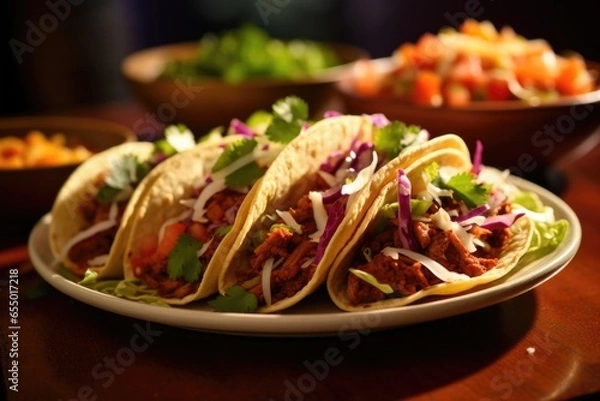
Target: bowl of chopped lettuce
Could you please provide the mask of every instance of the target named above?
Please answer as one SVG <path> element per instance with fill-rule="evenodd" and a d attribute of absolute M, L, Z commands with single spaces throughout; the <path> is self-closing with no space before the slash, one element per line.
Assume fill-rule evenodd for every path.
<path fill-rule="evenodd" d="M 245 118 L 258 109 L 268 109 L 276 100 L 289 95 L 295 95 L 305 99 L 315 114 L 323 111 L 336 95 L 332 84 L 343 79 L 349 72 L 350 65 L 357 60 L 368 58 L 368 53 L 356 47 L 341 44 L 325 43 L 301 39 L 283 40 L 272 37 L 265 31 L 253 25 L 245 25 L 239 28 L 218 34 L 207 34 L 198 41 L 172 44 L 139 51 L 126 57 L 122 64 L 122 72 L 135 96 L 165 124 L 175 120 L 201 132 L 227 123 L 233 118 Z"/>

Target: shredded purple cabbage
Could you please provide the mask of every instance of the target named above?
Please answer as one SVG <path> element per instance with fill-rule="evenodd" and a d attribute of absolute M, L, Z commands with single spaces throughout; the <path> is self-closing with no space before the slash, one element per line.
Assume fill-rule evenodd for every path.
<path fill-rule="evenodd" d="M 325 119 L 333 117 L 341 116 L 343 114 L 339 112 L 334 110 L 327 110 L 329 111 L 325 111 L 323 116 Z"/>
<path fill-rule="evenodd" d="M 498 215 L 486 218 L 486 220 L 482 223 L 481 227 L 490 230 L 500 229 L 507 228 L 513 225 L 516 220 L 520 217 L 524 215 L 524 213 L 510 213 L 502 215 Z"/>
<path fill-rule="evenodd" d="M 344 155 L 340 151 L 336 151 L 327 156 L 327 161 L 321 164 L 320 170 L 330 174 L 334 174 L 340 167 L 344 160 Z"/>
<path fill-rule="evenodd" d="M 342 185 L 337 185 L 333 187 L 328 189 L 320 194 L 322 195 L 323 203 L 326 204 L 330 204 L 336 201 L 343 195 L 341 193 Z"/>
<path fill-rule="evenodd" d="M 482 160 L 483 146 L 481 142 L 482 141 L 477 140 L 476 143 L 476 147 L 473 158 L 473 162 L 472 171 L 475 176 L 478 176 L 481 171 L 483 167 L 482 164 Z"/>
<path fill-rule="evenodd" d="M 376 113 L 378 114 L 372 114 L 370 117 L 373 125 L 374 125 L 378 128 L 380 128 L 386 126 L 390 124 L 390 122 L 385 115 L 381 113 Z"/>
<path fill-rule="evenodd" d="M 398 208 L 398 217 L 399 237 L 403 248 L 414 251 L 418 251 L 417 243 L 412 231 L 412 219 L 410 206 L 411 190 L 411 184 L 403 169 L 399 169 L 397 173 L 397 178 L 398 188 L 397 192 Z"/>
<path fill-rule="evenodd" d="M 322 258 L 327 247 L 331 239 L 345 216 L 345 209 L 347 197 L 346 197 L 332 204 L 329 208 L 327 221 L 323 232 L 319 241 L 313 263 L 317 265 Z"/>
<path fill-rule="evenodd" d="M 473 209 L 463 215 L 459 217 L 453 218 L 452 220 L 457 222 L 460 223 L 474 217 L 482 215 L 487 212 L 491 208 L 486 204 L 484 204 Z"/>
<path fill-rule="evenodd" d="M 354 158 L 350 166 L 352 168 L 356 171 L 360 171 L 371 164 L 373 158 L 372 155 L 373 144 L 368 142 L 362 142 L 359 146 L 355 153 Z"/>
<path fill-rule="evenodd" d="M 230 129 L 236 134 L 248 137 L 255 137 L 256 133 L 251 129 L 243 122 L 240 120 L 236 118 L 235 118 L 231 120 L 230 125 Z"/>

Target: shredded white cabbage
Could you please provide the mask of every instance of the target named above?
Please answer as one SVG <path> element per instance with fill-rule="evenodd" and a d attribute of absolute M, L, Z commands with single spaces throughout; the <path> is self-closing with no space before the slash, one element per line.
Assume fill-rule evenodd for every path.
<path fill-rule="evenodd" d="M 399 248 L 387 247 L 382 250 L 382 253 L 386 256 L 397 260 L 400 253 L 420 263 L 428 269 L 433 274 L 441 280 L 445 282 L 451 282 L 471 279 L 468 275 L 451 271 L 447 269 L 442 265 L 436 261 L 424 255 L 405 249 Z"/>
<path fill-rule="evenodd" d="M 284 222 L 284 223 L 290 227 L 295 231 L 300 234 L 302 234 L 302 228 L 300 224 L 299 225 L 289 211 L 284 211 L 276 210 L 276 212 L 279 216 Z"/>
<path fill-rule="evenodd" d="M 179 215 L 172 218 L 168 219 L 164 222 L 163 223 L 159 229 L 158 236 L 158 243 L 160 244 L 164 236 L 165 231 L 168 226 L 181 221 L 187 218 L 191 214 L 191 210 L 186 210 Z"/>
<path fill-rule="evenodd" d="M 203 244 L 201 248 L 197 251 L 197 257 L 200 258 L 208 249 L 210 245 L 214 239 L 214 237 L 212 237 L 208 242 Z"/>
<path fill-rule="evenodd" d="M 324 231 L 328 218 L 327 213 L 323 204 L 322 196 L 319 192 L 313 191 L 309 191 L 309 199 L 311 200 L 313 211 L 313 215 L 316 223 L 317 231 L 309 236 L 311 241 L 315 242 L 319 241 Z"/>
<path fill-rule="evenodd" d="M 217 179 L 213 177 L 215 180 L 204 187 L 202 191 L 196 201 L 194 205 L 194 209 L 192 217 L 192 220 L 203 223 L 208 221 L 204 215 L 206 212 L 205 206 L 209 199 L 217 193 L 222 191 L 226 189 L 226 187 L 224 179 Z"/>
<path fill-rule="evenodd" d="M 349 195 L 353 194 L 357 192 L 365 186 L 369 180 L 373 175 L 377 167 L 378 159 L 377 154 L 374 150 L 372 154 L 373 159 L 370 165 L 364 168 L 359 172 L 354 180 L 350 183 L 342 186 L 341 191 L 341 195 Z"/>

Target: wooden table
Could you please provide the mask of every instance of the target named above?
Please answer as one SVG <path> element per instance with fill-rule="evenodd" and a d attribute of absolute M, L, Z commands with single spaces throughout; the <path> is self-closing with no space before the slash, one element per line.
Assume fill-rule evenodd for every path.
<path fill-rule="evenodd" d="M 553 400 L 596 394 L 600 391 L 600 222 L 600 147 L 590 142 L 587 148 L 594 148 L 580 157 L 564 161 L 560 167 L 566 174 L 569 184 L 562 197 L 578 213 L 583 229 L 583 240 L 577 256 L 561 273 L 534 290 L 499 304 L 455 317 L 381 332 L 366 332 L 350 338 L 332 337 L 308 338 L 256 338 L 190 331 L 124 317 L 100 310 L 69 298 L 46 284 L 31 267 L 24 247 L 31 226 L 25 226 L 2 238 L 0 256 L 2 280 L 7 280 L 12 269 L 19 268 L 18 394 L 8 390 L 10 400 L 351 400 Z M 98 110 L 93 114 L 131 124 L 142 111 L 137 107 L 109 106 Z M 2 373 L 6 384 L 11 361 L 8 322 L 3 313 Z M 333 346 L 339 352 L 328 364 L 324 362 Z M 8 305 L 8 291 L 3 281 L 3 305 Z M 534 355 L 527 352 L 529 347 L 535 348 Z"/>

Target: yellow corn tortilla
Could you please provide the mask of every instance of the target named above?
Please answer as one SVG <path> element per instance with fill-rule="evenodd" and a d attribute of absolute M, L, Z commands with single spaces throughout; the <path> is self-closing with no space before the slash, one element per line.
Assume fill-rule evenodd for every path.
<path fill-rule="evenodd" d="M 371 204 L 368 211 L 356 230 L 358 234 L 353 236 L 348 242 L 336 242 L 342 249 L 335 259 L 327 279 L 327 287 L 330 297 L 338 307 L 346 311 L 354 311 L 393 308 L 409 304 L 425 297 L 436 295 L 454 295 L 494 281 L 506 275 L 517 265 L 519 260 L 526 252 L 532 236 L 533 231 L 531 221 L 525 216 L 520 217 L 511 228 L 512 235 L 505 251 L 501 254 L 497 265 L 492 269 L 481 275 L 468 280 L 437 284 L 405 297 L 387 299 L 371 303 L 352 305 L 349 300 L 346 293 L 348 270 L 352 265 L 353 258 L 364 236 L 371 232 L 372 226 L 375 222 L 382 206 L 397 199 L 397 169 L 388 168 L 387 171 L 386 184 L 378 194 L 373 194 Z M 404 169 L 412 185 L 412 192 L 415 194 L 425 189 L 425 183 L 422 178 L 423 169 L 435 161 L 441 166 L 453 166 L 468 172 L 471 168 L 471 163 L 467 154 L 451 149 L 446 149 L 428 153 L 416 162 Z"/>
<path fill-rule="evenodd" d="M 366 116 L 340 116 L 319 121 L 302 135 L 290 143 L 271 166 L 259 184 L 252 189 L 253 200 L 247 211 L 247 219 L 237 219 L 232 229 L 235 234 L 227 237 L 221 245 L 232 251 L 226 255 L 219 279 L 219 292 L 224 295 L 229 288 L 237 284 L 236 271 L 249 269 L 249 259 L 252 253 L 249 249 L 249 235 L 264 215 L 271 214 L 276 210 L 286 210 L 313 187 L 320 166 L 332 152 L 349 149 L 354 140 L 372 142 L 374 130 L 370 118 Z M 340 245 L 349 241 L 367 209 L 370 203 L 372 194 L 377 194 L 385 183 L 385 175 L 378 172 L 347 206 L 348 210 L 341 225 L 343 229 L 338 228 L 318 265 L 313 276 L 305 286 L 293 296 L 258 308 L 258 313 L 270 313 L 283 310 L 297 303 L 313 292 L 325 281 L 333 260 L 341 248 Z M 448 134 L 431 140 L 424 144 L 406 149 L 401 155 L 384 166 L 378 171 L 386 171 L 409 165 L 419 159 L 424 154 L 440 149 L 453 149 L 458 153 L 468 155 L 468 148 L 459 136 Z"/>
<path fill-rule="evenodd" d="M 139 280 L 134 273 L 131 260 L 139 256 L 140 243 L 147 234 L 158 232 L 162 226 L 167 220 L 175 218 L 190 209 L 179 202 L 180 200 L 192 198 L 199 183 L 211 169 L 227 144 L 243 138 L 238 135 L 230 135 L 219 140 L 201 144 L 186 152 L 172 157 L 161 163 L 156 169 L 157 177 L 140 198 L 136 209 L 132 217 L 132 227 L 125 246 L 123 263 L 124 269 L 124 276 L 126 280 Z M 169 304 L 174 305 L 184 305 L 195 300 L 204 298 L 217 292 L 217 280 L 222 260 L 227 252 L 222 243 L 233 233 L 229 232 L 223 239 L 210 262 L 205 268 L 197 291 L 182 298 L 159 298 Z M 244 216 L 250 203 L 244 201 L 238 210 L 237 215 Z M 245 199 L 252 195 L 250 191 Z"/>
<path fill-rule="evenodd" d="M 146 160 L 152 155 L 154 147 L 151 143 L 139 142 L 133 142 L 120 145 L 94 155 L 78 167 L 70 176 L 60 190 L 54 203 L 51 212 L 52 217 L 49 235 L 51 249 L 56 259 L 60 256 L 61 251 L 71 238 L 81 231 L 86 228 L 86 222 L 80 210 L 80 204 L 87 196 L 96 194 L 98 189 L 93 185 L 99 174 L 109 170 L 114 160 L 129 154 L 137 156 L 141 160 Z M 136 188 L 130 198 L 124 212 L 106 264 L 92 268 L 98 272 L 100 278 L 119 278 L 123 276 L 123 269 L 122 260 L 125 247 L 125 243 L 131 224 L 131 216 L 135 209 L 138 199 L 155 177 L 150 172 Z M 66 257 L 65 260 L 57 261 L 82 278 L 86 270 L 81 270 L 77 265 Z"/>

